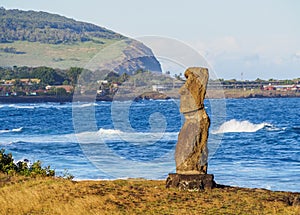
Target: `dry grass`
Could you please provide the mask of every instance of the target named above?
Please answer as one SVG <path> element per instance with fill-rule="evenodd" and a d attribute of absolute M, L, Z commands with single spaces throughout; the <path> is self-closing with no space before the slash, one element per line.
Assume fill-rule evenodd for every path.
<path fill-rule="evenodd" d="M 86 181 L 76 182 L 55 178 L 46 178 L 29 179 L 17 177 L 8 178 L 2 175 L 0 178 L 0 214 L 110 214 L 300 214 L 300 206 L 292 206 L 290 201 L 300 194 L 283 192 L 274 192 L 263 190 L 232 188 L 217 188 L 210 191 L 198 192 L 180 191 L 176 189 L 165 189 L 165 181 L 131 180 L 99 181 Z"/>

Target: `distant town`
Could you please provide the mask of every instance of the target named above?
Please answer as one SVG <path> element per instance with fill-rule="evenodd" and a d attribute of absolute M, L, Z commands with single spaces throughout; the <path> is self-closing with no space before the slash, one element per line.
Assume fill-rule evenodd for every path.
<path fill-rule="evenodd" d="M 148 80 L 145 74 L 151 74 L 151 72 L 142 70 L 138 70 L 134 73 L 137 78 L 131 81 L 131 77 L 125 73 L 120 75 L 111 71 L 102 79 L 98 79 L 92 75 L 92 71 L 87 71 L 82 68 L 73 67 L 67 70 L 55 69 L 47 67 L 18 67 L 14 66 L 13 68 L 0 68 L 0 97 L 50 96 L 59 97 L 69 97 L 73 95 L 75 88 L 79 88 L 77 93 L 84 95 L 89 94 L 95 94 L 99 97 L 112 96 L 117 92 L 120 87 L 128 87 L 131 89 L 147 85 L 149 92 L 162 93 L 177 90 L 185 83 L 183 77 L 176 75 L 171 78 L 170 73 L 162 75 L 163 79 L 160 76 L 159 80 L 152 77 Z M 230 91 L 234 90 L 238 91 L 263 92 L 263 93 L 270 92 L 276 93 L 280 92 L 291 93 L 300 93 L 300 78 L 289 80 L 274 80 L 276 79 L 263 80 L 259 78 L 253 81 L 226 80 L 222 79 L 214 80 L 210 80 L 208 86 L 208 91 L 221 90 Z M 90 87 L 90 83 L 84 86 L 77 86 L 79 76 L 83 74 L 87 77 L 91 77 L 87 81 L 93 79 L 97 87 Z"/>
<path fill-rule="evenodd" d="M 251 81 L 247 80 L 243 81 L 239 81 L 234 79 L 230 80 L 219 79 L 218 81 L 222 84 L 220 85 L 225 89 L 241 89 L 246 90 L 257 89 L 270 91 L 274 90 L 281 91 L 300 91 L 300 78 L 295 79 L 291 80 L 278 80 L 274 79 L 264 80 L 258 78 L 257 80 Z M 216 87 L 216 83 L 219 83 L 214 80 L 213 80 L 209 82 L 210 87 L 212 88 Z"/>

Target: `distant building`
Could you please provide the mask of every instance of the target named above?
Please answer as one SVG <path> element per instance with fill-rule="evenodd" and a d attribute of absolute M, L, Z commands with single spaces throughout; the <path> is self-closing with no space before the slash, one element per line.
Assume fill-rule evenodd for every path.
<path fill-rule="evenodd" d="M 8 85 L 12 85 L 17 81 L 15 80 L 20 80 L 23 84 L 28 85 L 33 85 L 31 84 L 35 83 L 39 84 L 41 80 L 40 79 L 32 78 L 33 79 L 29 78 L 25 78 L 27 79 L 18 79 L 4 80 L 4 84 Z"/>
<path fill-rule="evenodd" d="M 100 84 L 108 84 L 108 81 L 106 80 L 98 80 L 97 83 Z"/>
<path fill-rule="evenodd" d="M 46 93 L 48 91 L 40 89 L 38 90 L 30 91 L 26 91 L 25 94 L 29 96 L 35 96 Z"/>
<path fill-rule="evenodd" d="M 155 92 L 159 92 L 166 91 L 172 89 L 168 86 L 162 85 L 152 85 L 152 90 Z"/>
<path fill-rule="evenodd" d="M 263 90 L 270 90 L 285 91 L 298 91 L 296 92 L 300 91 L 300 85 L 295 85 L 297 84 L 291 85 L 276 85 L 268 84 L 270 85 L 265 85 L 263 88 Z"/>
<path fill-rule="evenodd" d="M 276 90 L 276 87 L 271 84 L 263 86 L 263 90 L 268 90 L 268 91 L 272 90 Z"/>
<path fill-rule="evenodd" d="M 121 84 L 117 82 L 113 82 L 111 86 L 111 87 L 116 88 L 118 88 L 120 85 Z"/>
<path fill-rule="evenodd" d="M 185 81 L 177 81 L 173 82 L 173 88 L 180 88 L 184 85 Z"/>
<path fill-rule="evenodd" d="M 49 85 L 44 88 L 47 90 L 56 89 L 54 88 L 58 89 L 56 88 L 61 88 L 65 89 L 67 93 L 71 93 L 73 90 L 73 86 L 69 85 L 59 85 L 51 86 Z"/>

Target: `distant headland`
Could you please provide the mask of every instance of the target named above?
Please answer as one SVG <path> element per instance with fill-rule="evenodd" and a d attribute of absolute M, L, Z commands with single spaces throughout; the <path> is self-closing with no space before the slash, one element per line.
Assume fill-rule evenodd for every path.
<path fill-rule="evenodd" d="M 135 70 L 142 69 L 161 72 L 161 66 L 149 48 L 139 41 L 129 38 L 105 28 L 89 23 L 77 21 L 60 15 L 39 11 L 24 11 L 15 9 L 11 10 L 7 10 L 2 7 L 0 7 L 0 66 L 5 67 L 11 67 L 16 66 L 20 67 L 25 66 L 32 67 L 43 66 L 61 69 L 67 69 L 71 67 L 82 67 L 90 62 L 91 59 L 104 49 L 112 48 L 106 58 L 110 58 L 117 62 L 118 67 L 113 67 L 115 72 L 131 74 Z"/>

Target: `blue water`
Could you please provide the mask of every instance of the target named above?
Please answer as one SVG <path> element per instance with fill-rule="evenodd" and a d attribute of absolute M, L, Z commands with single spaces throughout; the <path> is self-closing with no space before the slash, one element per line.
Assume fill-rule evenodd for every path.
<path fill-rule="evenodd" d="M 179 100 L 168 101 L 110 102 L 82 103 L 68 103 L 64 104 L 52 103 L 28 104 L 0 104 L 0 148 L 4 148 L 8 152 L 12 152 L 16 161 L 27 158 L 32 162 L 39 160 L 55 169 L 57 174 L 61 176 L 66 168 L 77 180 L 86 179 L 106 179 L 136 177 L 141 177 L 155 179 L 165 179 L 168 173 L 176 171 L 173 157 L 178 133 L 184 121 L 178 110 Z M 244 99 L 206 100 L 205 107 L 212 121 L 209 139 L 209 173 L 214 174 L 217 183 L 236 186 L 265 188 L 273 190 L 300 191 L 299 185 L 300 171 L 300 98 L 275 98 L 273 99 Z M 226 112 L 221 108 L 217 108 L 226 104 Z"/>

